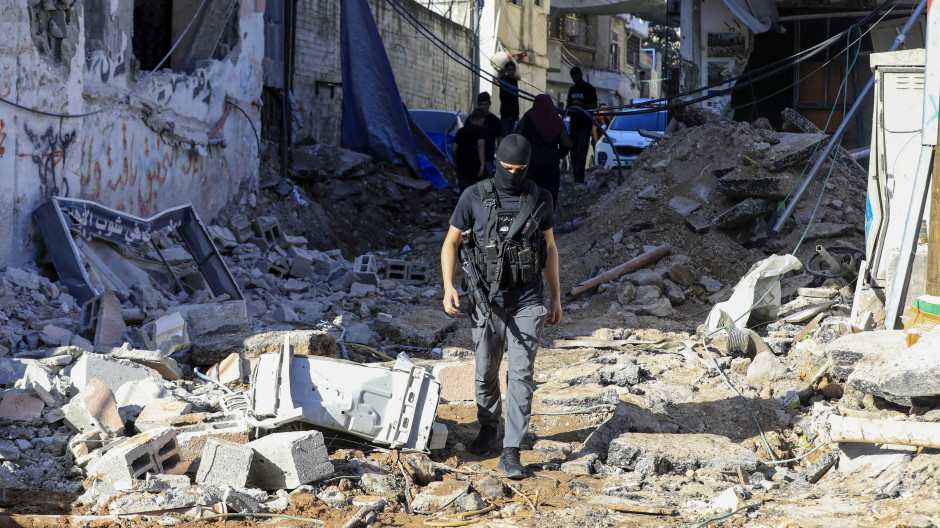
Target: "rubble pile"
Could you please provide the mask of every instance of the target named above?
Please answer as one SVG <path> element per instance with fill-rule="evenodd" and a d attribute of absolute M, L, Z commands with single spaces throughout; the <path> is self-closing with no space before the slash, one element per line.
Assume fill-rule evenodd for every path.
<path fill-rule="evenodd" d="M 308 147 L 292 169 L 295 183 L 281 182 L 247 193 L 206 231 L 237 289 L 225 294 L 194 258 L 177 229 L 155 230 L 146 244 L 103 252 L 96 239 L 71 232 L 98 293 L 81 303 L 53 267 L 4 268 L 0 277 L 0 510 L 26 514 L 137 515 L 132 521 L 175 525 L 222 512 L 280 514 L 322 521 L 330 526 L 454 524 L 474 520 L 493 526 L 687 526 L 739 510 L 734 524 L 761 526 L 932 526 L 940 522 L 940 424 L 936 330 L 908 348 L 903 331 L 860 332 L 851 316 L 852 278 L 819 278 L 798 270 L 783 275 L 778 302 L 757 315 L 708 328 L 705 315 L 730 297 L 751 267 L 802 236 L 803 208 L 784 238 L 765 238 L 763 215 L 732 224 L 717 220 L 743 203 L 775 200 L 812 152 L 808 138 L 740 123 L 712 121 L 678 131 L 644 153 L 625 185 L 617 188 L 614 175 L 596 170 L 577 192 L 597 198 L 581 230 L 558 236 L 565 292 L 588 278 L 666 245 L 669 250 L 578 296 L 565 295 L 564 322 L 547 333 L 536 360 L 532 422 L 520 452 L 528 476 L 514 483 L 498 478 L 495 458 L 474 456 L 465 448 L 477 433 L 473 362 L 467 318 L 443 314 L 436 253 L 455 195 L 450 191 L 424 191 L 425 216 L 401 203 L 396 221 L 428 220 L 419 233 L 435 252 L 420 251 L 421 243 L 377 237 L 354 240 L 351 200 L 370 200 L 372 183 L 391 181 L 394 170 L 334 149 Z M 853 174 L 836 163 L 818 220 L 853 228 L 827 231 L 813 243 L 860 246 L 860 198 L 848 192 Z M 306 220 L 317 202 L 351 221 L 322 228 L 332 238 L 348 238 L 341 249 L 314 241 L 320 225 Z M 309 189 L 328 197 L 333 180 L 358 192 L 313 201 Z M 731 331 L 747 335 L 747 346 L 732 346 Z M 686 221 L 698 214 L 700 232 Z M 858 426 L 879 443 L 858 436 Z"/>

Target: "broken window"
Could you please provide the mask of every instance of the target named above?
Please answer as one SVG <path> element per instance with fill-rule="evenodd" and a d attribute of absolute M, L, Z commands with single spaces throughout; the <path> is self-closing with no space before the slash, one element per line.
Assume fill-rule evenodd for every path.
<path fill-rule="evenodd" d="M 596 46 L 597 37 L 594 29 L 589 23 L 587 18 L 574 14 L 568 14 L 563 16 L 553 17 L 550 24 L 551 37 L 557 39 L 570 43 L 578 45 L 591 47 Z"/>
<path fill-rule="evenodd" d="M 134 0 L 133 52 L 138 61 L 140 70 L 152 70 L 157 67 L 178 40 L 180 41 L 171 58 L 163 66 L 179 72 L 190 71 L 196 67 L 198 62 L 207 59 L 222 59 L 239 44 L 237 0 L 207 0 L 200 11 L 200 3 L 178 0 Z M 183 33 L 189 25 L 189 30 Z"/>

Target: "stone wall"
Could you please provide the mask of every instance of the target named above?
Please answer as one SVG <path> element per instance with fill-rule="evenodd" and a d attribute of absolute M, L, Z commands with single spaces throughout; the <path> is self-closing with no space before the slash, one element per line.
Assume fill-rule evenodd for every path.
<path fill-rule="evenodd" d="M 227 108 L 227 99 L 245 110 L 259 127 L 258 102 L 260 96 L 263 49 L 263 0 L 243 0 L 235 9 L 240 42 L 223 60 L 204 60 L 189 74 L 162 70 L 151 76 L 136 68 L 132 43 L 134 0 L 75 2 L 68 6 L 25 0 L 11 0 L 0 11 L 0 98 L 31 109 L 58 114 L 81 114 L 107 108 L 90 116 L 63 118 L 46 116 L 0 103 L 0 234 L 0 265 L 17 265 L 36 258 L 42 246 L 30 217 L 35 208 L 53 195 L 89 199 L 143 218 L 173 206 L 191 202 L 204 221 L 210 221 L 245 179 L 258 177 L 257 144 L 250 124 L 241 113 Z"/>
<path fill-rule="evenodd" d="M 340 144 L 343 89 L 331 88 L 328 83 L 342 83 L 340 32 L 341 2 L 330 0 L 314 0 L 298 4 L 294 80 L 294 95 L 302 109 L 304 128 L 294 140 L 313 139 L 320 143 Z M 409 109 L 424 108 L 467 111 L 471 84 L 470 71 L 447 57 L 428 40 L 421 36 L 384 0 L 370 0 L 370 5 L 386 49 L 402 99 Z M 426 9 L 412 0 L 400 0 L 404 7 L 433 32 L 465 57 L 470 57 L 472 35 L 468 29 Z"/>

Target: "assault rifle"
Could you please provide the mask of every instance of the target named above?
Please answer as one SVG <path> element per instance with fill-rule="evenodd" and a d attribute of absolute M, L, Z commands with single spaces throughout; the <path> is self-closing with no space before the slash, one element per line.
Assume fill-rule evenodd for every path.
<path fill-rule="evenodd" d="M 480 309 L 486 323 L 489 324 L 491 314 L 491 310 L 487 296 L 483 290 L 484 288 L 482 280 L 474 263 L 473 252 L 473 241 L 471 237 L 472 231 L 468 229 L 462 232 L 462 239 L 459 248 L 459 256 L 462 268 L 467 280 L 468 288 L 468 292 L 473 301 Z"/>

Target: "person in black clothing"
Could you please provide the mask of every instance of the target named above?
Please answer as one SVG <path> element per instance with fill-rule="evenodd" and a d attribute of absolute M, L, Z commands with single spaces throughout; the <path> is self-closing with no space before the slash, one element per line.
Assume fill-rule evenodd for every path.
<path fill-rule="evenodd" d="M 567 112 L 570 119 L 570 132 L 572 145 L 571 154 L 573 175 L 575 182 L 582 183 L 584 179 L 585 166 L 592 128 L 596 125 L 592 118 L 576 110 Z M 570 75 L 575 84 L 569 88 L 567 100 L 569 109 L 573 106 L 589 110 L 597 107 L 597 97 L 595 88 L 584 79 L 580 68 L 576 66 L 571 68 Z"/>
<path fill-rule="evenodd" d="M 560 179 L 560 159 L 567 155 L 571 147 L 571 142 L 563 122 L 560 118 L 550 96 L 546 94 L 541 94 L 535 97 L 533 107 L 524 114 L 514 133 L 521 135 L 527 139 L 531 147 L 530 170 L 530 178 L 540 187 L 550 191 L 554 205 L 558 203 L 558 194 Z"/>
<path fill-rule="evenodd" d="M 482 127 L 484 119 L 484 114 L 482 110 L 476 108 L 469 116 L 467 122 L 456 134 L 452 143 L 451 154 L 456 170 L 459 188 L 461 192 L 480 180 L 485 179 L 485 168 L 484 164 L 485 144 L 484 132 Z"/>
<path fill-rule="evenodd" d="M 484 133 L 485 149 L 484 156 L 486 171 L 486 175 L 490 178 L 494 173 L 494 165 L 493 165 L 496 149 L 503 136 L 502 126 L 499 118 L 494 114 L 490 112 L 491 100 L 491 95 L 487 92 L 481 92 L 477 98 L 477 108 L 483 112 L 484 118 L 482 127 Z"/>
<path fill-rule="evenodd" d="M 500 112 L 502 131 L 502 136 L 507 136 L 512 133 L 519 118 L 519 111 L 518 82 L 516 75 L 516 64 L 510 61 L 504 66 L 503 73 L 499 76 L 500 90 Z"/>

